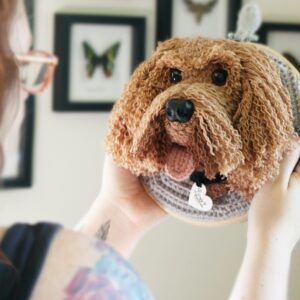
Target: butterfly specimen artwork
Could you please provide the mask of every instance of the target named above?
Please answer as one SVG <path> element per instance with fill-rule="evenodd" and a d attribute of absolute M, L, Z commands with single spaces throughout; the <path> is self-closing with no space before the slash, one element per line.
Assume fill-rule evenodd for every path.
<path fill-rule="evenodd" d="M 110 111 L 120 95 L 134 68 L 144 60 L 145 56 L 147 42 L 146 37 L 146 16 L 135 16 L 121 15 L 118 10 L 117 15 L 111 14 L 81 14 L 59 13 L 55 14 L 55 53 L 60 59 L 60 63 L 55 78 L 53 98 L 53 109 L 56 111 L 77 111 L 79 112 Z"/>
<path fill-rule="evenodd" d="M 212 0 L 206 3 L 202 3 L 196 2 L 192 0 L 184 0 L 184 2 L 186 5 L 189 11 L 195 14 L 197 23 L 200 23 L 204 15 L 212 11 L 212 10 L 216 5 L 218 1 L 219 0 Z"/>
<path fill-rule="evenodd" d="M 106 77 L 110 77 L 113 75 L 115 67 L 115 62 L 120 46 L 120 42 L 115 43 L 106 50 L 102 54 L 98 55 L 91 45 L 86 41 L 85 40 L 82 44 L 86 61 L 86 73 L 88 77 L 88 78 L 92 78 L 94 75 L 95 71 L 97 67 L 102 67 L 102 69 Z"/>

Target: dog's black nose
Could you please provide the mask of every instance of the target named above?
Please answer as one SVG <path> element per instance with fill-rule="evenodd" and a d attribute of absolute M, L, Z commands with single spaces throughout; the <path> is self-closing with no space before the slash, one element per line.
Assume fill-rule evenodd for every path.
<path fill-rule="evenodd" d="M 166 114 L 169 121 L 174 122 L 186 123 L 190 120 L 194 112 L 194 107 L 193 102 L 189 100 L 179 99 L 170 99 L 165 105 Z"/>

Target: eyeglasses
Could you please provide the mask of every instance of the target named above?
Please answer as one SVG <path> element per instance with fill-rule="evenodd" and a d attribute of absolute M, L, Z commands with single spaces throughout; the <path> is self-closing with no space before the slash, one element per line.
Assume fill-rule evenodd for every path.
<path fill-rule="evenodd" d="M 36 95 L 42 92 L 48 85 L 53 76 L 55 69 L 58 64 L 58 58 L 54 55 L 50 53 L 43 51 L 34 51 L 30 51 L 25 55 L 15 55 L 19 65 L 19 70 L 21 83 L 24 90 L 29 93 Z"/>

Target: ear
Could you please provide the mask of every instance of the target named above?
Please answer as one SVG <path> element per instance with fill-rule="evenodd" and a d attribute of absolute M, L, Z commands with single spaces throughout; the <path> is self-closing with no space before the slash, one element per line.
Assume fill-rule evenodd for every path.
<path fill-rule="evenodd" d="M 155 86 L 155 82 L 160 82 L 155 78 L 159 76 L 155 69 L 157 62 L 163 53 L 159 52 L 155 52 L 151 57 L 140 65 L 135 71 L 129 81 L 118 102 L 114 105 L 109 122 L 109 133 L 106 139 L 107 150 L 119 164 L 138 175 L 145 171 L 141 163 L 137 159 L 136 154 L 132 152 L 133 140 L 140 125 L 140 122 L 148 107 L 151 102 L 160 91 L 159 87 Z"/>
<path fill-rule="evenodd" d="M 135 157 L 136 161 L 143 161 L 147 167 L 149 174 L 159 171 L 163 166 L 165 161 L 165 157 L 167 152 L 167 145 L 168 141 L 165 130 L 164 123 L 164 109 L 163 111 L 164 102 L 159 95 L 153 101 L 150 106 L 139 121 L 139 126 L 135 132 L 132 144 L 131 152 Z"/>
<path fill-rule="evenodd" d="M 235 127 L 239 132 L 243 143 L 243 151 L 245 158 L 245 164 L 239 168 L 231 179 L 233 185 L 236 185 L 237 190 L 243 190 L 248 196 L 261 186 L 267 180 L 271 180 L 278 174 L 280 161 L 284 152 L 288 150 L 297 136 L 294 131 L 292 111 L 291 104 L 288 92 L 282 84 L 278 70 L 269 57 L 260 50 L 253 52 L 248 52 L 252 57 L 242 56 L 242 63 L 244 72 L 242 75 L 242 91 L 243 95 L 233 120 Z M 246 179 L 241 182 L 240 178 Z"/>
<path fill-rule="evenodd" d="M 135 137 L 133 141 L 131 151 L 135 158 L 135 163 L 142 161 L 143 163 L 140 167 L 139 173 L 150 175 L 154 173 L 159 171 L 164 165 L 165 159 L 167 152 L 167 139 L 165 130 L 163 125 L 159 118 L 153 118 L 147 123 L 142 122 L 146 125 L 141 124 L 141 126 L 137 132 Z"/>

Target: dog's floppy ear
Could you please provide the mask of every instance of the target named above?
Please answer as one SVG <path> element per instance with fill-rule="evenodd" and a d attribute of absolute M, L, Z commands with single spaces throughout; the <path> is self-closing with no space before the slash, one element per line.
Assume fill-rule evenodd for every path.
<path fill-rule="evenodd" d="M 132 152 L 133 140 L 136 132 L 142 118 L 150 103 L 161 91 L 159 85 L 160 81 L 158 72 L 155 71 L 155 67 L 158 60 L 162 56 L 162 51 L 156 51 L 150 58 L 145 61 L 135 70 L 123 92 L 120 99 L 114 106 L 110 117 L 109 124 L 110 130 L 106 140 L 107 151 L 111 154 L 118 163 L 127 168 L 138 175 L 146 170 L 142 171 L 141 163 L 136 160 L 136 154 Z"/>
<path fill-rule="evenodd" d="M 243 152 L 245 156 L 245 164 L 240 168 L 240 172 L 235 173 L 236 178 L 232 178 L 233 185 L 236 179 L 236 186 L 246 185 L 241 189 L 248 190 L 249 194 L 257 189 L 264 181 L 272 179 L 278 174 L 279 168 L 279 163 L 282 158 L 283 153 L 289 149 L 296 137 L 294 130 L 291 104 L 288 92 L 281 82 L 280 75 L 275 65 L 267 55 L 253 45 L 249 46 L 244 51 L 240 51 L 241 63 L 243 67 L 242 82 L 242 98 L 234 117 L 234 125 L 241 135 L 243 146 Z M 240 182 L 241 176 L 249 176 L 252 180 Z"/>

